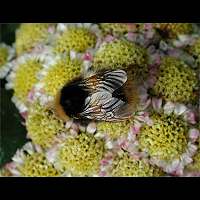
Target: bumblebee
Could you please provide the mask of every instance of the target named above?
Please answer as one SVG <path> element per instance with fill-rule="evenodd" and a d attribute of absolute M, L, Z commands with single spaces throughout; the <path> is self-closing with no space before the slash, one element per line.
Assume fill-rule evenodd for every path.
<path fill-rule="evenodd" d="M 86 78 L 79 77 L 68 83 L 59 91 L 56 97 L 54 106 L 56 112 L 58 116 L 64 120 L 68 120 L 69 118 L 82 119 L 88 119 L 106 121 L 120 121 L 125 120 L 131 117 L 134 111 L 136 111 L 139 100 L 137 85 L 137 81 L 134 81 L 129 74 L 123 70 L 120 69 L 118 70 L 101 71 Z"/>

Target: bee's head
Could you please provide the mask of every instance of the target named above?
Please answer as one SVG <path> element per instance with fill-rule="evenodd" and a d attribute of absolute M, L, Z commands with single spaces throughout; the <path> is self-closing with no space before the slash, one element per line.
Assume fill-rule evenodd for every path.
<path fill-rule="evenodd" d="M 77 118 L 83 109 L 84 107 L 86 97 L 87 99 L 88 93 L 83 88 L 76 83 L 72 84 L 69 84 L 63 87 L 60 92 L 59 94 L 59 98 L 58 103 L 64 114 L 70 117 Z"/>

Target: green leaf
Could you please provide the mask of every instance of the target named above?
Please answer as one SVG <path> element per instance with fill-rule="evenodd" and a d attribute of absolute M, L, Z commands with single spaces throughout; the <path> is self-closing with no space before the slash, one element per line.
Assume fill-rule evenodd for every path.
<path fill-rule="evenodd" d="M 26 136 L 26 129 L 21 123 L 23 120 L 15 106 L 11 101 L 12 93 L 12 91 L 8 91 L 3 88 L 1 88 L 0 95 L 0 121 L 0 151 L 0 167 L 1 167 L 8 162 L 11 161 L 12 156 L 14 155 L 17 149 L 22 147 L 27 141 Z"/>

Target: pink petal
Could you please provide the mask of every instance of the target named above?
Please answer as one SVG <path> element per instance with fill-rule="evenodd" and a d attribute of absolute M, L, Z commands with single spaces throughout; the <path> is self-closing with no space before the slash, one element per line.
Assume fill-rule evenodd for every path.
<path fill-rule="evenodd" d="M 194 112 L 190 111 L 186 113 L 186 119 L 189 123 L 194 124 L 196 123 L 196 117 Z"/>
<path fill-rule="evenodd" d="M 28 94 L 28 100 L 32 102 L 34 99 L 34 87 Z"/>
<path fill-rule="evenodd" d="M 8 170 L 16 168 L 16 164 L 13 162 L 9 162 L 11 163 L 7 163 L 5 166 L 6 169 Z"/>
<path fill-rule="evenodd" d="M 125 139 L 120 140 L 122 141 L 118 140 L 119 143 L 118 144 L 120 148 L 126 149 L 128 146 L 128 141 Z"/>
<path fill-rule="evenodd" d="M 159 99 L 154 97 L 152 99 L 152 105 L 155 110 L 158 111 L 161 109 L 162 104 L 162 100 L 160 97 Z"/>
<path fill-rule="evenodd" d="M 51 25 L 48 29 L 49 34 L 50 33 L 54 33 L 55 28 L 52 26 Z"/>
<path fill-rule="evenodd" d="M 46 157 L 49 162 L 52 163 L 56 160 L 57 151 L 58 149 L 58 145 L 56 145 L 54 146 L 46 152 Z"/>
<path fill-rule="evenodd" d="M 42 153 L 43 150 L 42 149 L 40 145 L 36 144 L 35 143 L 35 148 L 37 152 Z"/>
<path fill-rule="evenodd" d="M 200 131 L 198 129 L 194 128 L 193 128 L 189 130 L 189 137 L 194 141 L 196 141 L 200 134 Z"/>
<path fill-rule="evenodd" d="M 107 35 L 104 39 L 106 42 L 110 42 L 114 40 L 116 38 L 111 35 Z"/>
<path fill-rule="evenodd" d="M 153 38 L 154 34 L 154 31 L 150 30 L 146 32 L 145 36 L 148 40 L 149 39 Z"/>
<path fill-rule="evenodd" d="M 104 166 L 105 166 L 109 164 L 109 161 L 105 159 L 104 159 L 100 161 L 100 164 Z"/>
<path fill-rule="evenodd" d="M 148 30 L 152 30 L 153 26 L 152 27 L 152 23 L 145 23 L 144 26 L 145 29 Z"/>
<path fill-rule="evenodd" d="M 128 40 L 132 41 L 136 41 L 137 35 L 137 34 L 130 32 L 128 32 L 127 37 Z"/>
<path fill-rule="evenodd" d="M 20 113 L 23 118 L 26 119 L 27 119 L 28 113 L 27 111 L 23 112 Z"/>
<path fill-rule="evenodd" d="M 84 54 L 83 59 L 89 61 L 93 60 L 92 59 L 92 55 L 88 52 Z"/>
<path fill-rule="evenodd" d="M 153 120 L 148 117 L 146 120 L 146 124 L 149 126 L 153 126 Z"/>
<path fill-rule="evenodd" d="M 138 134 L 142 125 L 139 123 L 135 123 L 133 127 L 131 129 L 131 133 L 135 135 Z"/>
<path fill-rule="evenodd" d="M 180 51 L 179 51 L 176 49 L 172 49 L 168 50 L 168 55 L 170 56 L 177 57 L 177 59 L 180 55 Z"/>
<path fill-rule="evenodd" d="M 151 103 L 151 99 L 147 99 L 147 101 L 143 103 L 142 108 L 142 110 L 145 110 L 147 107 L 148 109 L 148 107 Z"/>
<path fill-rule="evenodd" d="M 106 172 L 105 171 L 101 171 L 99 175 L 102 177 L 105 177 L 106 176 Z"/>
<path fill-rule="evenodd" d="M 135 31 L 136 29 L 136 25 L 133 23 L 127 23 L 128 30 L 131 31 Z"/>

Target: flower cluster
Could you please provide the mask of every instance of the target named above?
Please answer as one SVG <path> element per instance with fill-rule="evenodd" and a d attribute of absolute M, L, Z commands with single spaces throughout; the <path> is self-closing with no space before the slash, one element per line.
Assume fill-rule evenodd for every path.
<path fill-rule="evenodd" d="M 188 66 L 182 61 L 176 58 L 170 57 L 166 57 L 162 59 L 157 80 L 154 87 L 154 90 L 157 95 L 161 95 L 167 100 L 175 102 L 181 102 L 186 103 L 190 101 L 195 98 L 194 92 L 198 82 L 196 72 Z"/>
<path fill-rule="evenodd" d="M 99 69 L 106 67 L 110 69 L 114 69 L 126 66 L 132 65 L 145 66 L 147 62 L 147 56 L 144 49 L 137 45 L 133 43 L 131 43 L 125 40 L 121 40 L 117 39 L 112 41 L 103 43 L 102 44 L 97 51 L 94 57 L 94 59 L 93 63 L 94 67 Z"/>
<path fill-rule="evenodd" d="M 54 26 L 56 25 L 52 24 L 38 23 L 34 23 L 30 24 L 26 23 L 25 24 L 21 24 L 20 28 L 17 30 L 16 35 L 16 44 L 15 42 L 16 47 L 16 51 L 17 55 L 20 55 L 29 52 L 31 52 L 35 47 L 36 46 L 42 43 L 44 44 L 49 42 L 49 41 L 51 37 L 50 37 L 54 31 L 55 27 Z"/>
<path fill-rule="evenodd" d="M 28 116 L 26 121 L 26 125 L 28 133 L 28 135 L 32 140 L 35 144 L 39 145 L 42 147 L 46 148 L 51 146 L 55 141 L 56 136 L 60 134 L 65 131 L 65 127 L 63 121 L 57 118 L 56 116 L 51 109 L 46 108 L 43 106 L 41 106 L 38 102 L 34 104 L 29 108 Z"/>
<path fill-rule="evenodd" d="M 15 42 L 12 47 L 5 44 L 0 44 L 0 78 L 5 78 L 7 82 L 5 88 L 13 90 L 12 100 L 23 117 L 27 132 L 27 137 L 30 141 L 21 148 L 17 150 L 10 163 L 6 164 L 0 171 L 0 176 L 116 176 L 131 176 L 135 177 L 160 176 L 200 176 L 200 114 L 199 100 L 200 88 L 199 62 L 200 58 L 200 29 L 196 24 L 182 23 L 84 23 L 30 24 L 23 24 L 17 29 Z M 55 106 L 62 87 L 74 80 L 82 77 L 86 78 L 98 71 L 122 69 L 128 73 L 128 80 L 125 84 L 128 89 L 126 93 L 132 103 L 130 107 L 131 118 L 116 122 L 80 120 L 62 116 L 63 110 Z"/>
<path fill-rule="evenodd" d="M 61 174 L 56 169 L 47 159 L 44 152 L 40 149 L 40 147 L 35 146 L 31 143 L 29 142 L 24 145 L 22 149 L 18 150 L 12 160 L 14 160 L 6 165 L 6 169 L 11 172 L 14 176 L 36 177 L 45 177 L 60 176 Z"/>
<path fill-rule="evenodd" d="M 157 167 L 150 164 L 144 159 L 138 159 L 140 160 L 135 159 L 128 154 L 127 152 L 123 152 L 115 157 L 112 164 L 111 171 L 112 176 L 127 176 L 140 177 L 144 177 L 149 176 L 147 177 L 154 176 L 163 176 L 164 174 L 162 170 Z"/>
<path fill-rule="evenodd" d="M 80 133 L 79 135 L 74 138 L 68 138 L 62 145 L 58 151 L 57 160 L 57 166 L 59 166 L 60 170 L 68 173 L 75 176 L 92 176 L 98 173 L 100 166 L 100 160 L 102 159 L 104 151 L 104 142 L 101 140 L 96 139 L 94 136 L 84 133 Z"/>
<path fill-rule="evenodd" d="M 14 48 L 11 47 L 3 43 L 0 43 L 0 79 L 4 78 L 10 70 L 11 69 L 11 65 L 9 63 L 10 60 L 13 59 L 15 52 Z"/>
<path fill-rule="evenodd" d="M 171 38 L 175 38 L 180 35 L 190 34 L 193 30 L 193 28 L 192 24 L 188 23 L 157 23 L 159 24 L 155 24 L 155 28 L 156 28 L 164 32 L 167 37 Z"/>
<path fill-rule="evenodd" d="M 87 50 L 89 48 L 91 48 L 95 46 L 96 42 L 97 39 L 95 34 L 88 28 L 86 27 L 68 26 L 67 25 L 66 30 L 65 29 L 62 33 L 57 39 L 55 42 L 55 52 L 60 53 L 67 52 L 71 52 L 69 51 L 73 50 L 77 52 L 83 52 Z"/>

